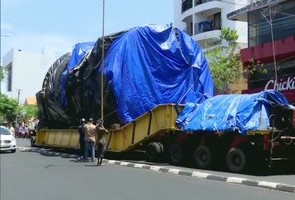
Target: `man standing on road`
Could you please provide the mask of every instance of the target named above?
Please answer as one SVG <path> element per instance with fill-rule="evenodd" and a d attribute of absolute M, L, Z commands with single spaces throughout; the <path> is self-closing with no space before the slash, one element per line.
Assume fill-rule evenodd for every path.
<path fill-rule="evenodd" d="M 96 127 L 93 123 L 93 119 L 91 118 L 89 118 L 89 119 L 85 125 L 84 126 L 83 130 L 85 135 L 84 140 L 85 138 L 85 144 L 84 157 L 84 161 L 87 161 L 88 159 L 88 153 L 90 147 L 91 153 L 92 162 L 96 161 L 95 160 L 95 141 Z"/>
<path fill-rule="evenodd" d="M 102 163 L 104 155 L 106 148 L 106 144 L 107 144 L 105 136 L 108 132 L 108 130 L 104 128 L 103 123 L 103 122 L 100 118 L 97 122 L 96 128 L 98 136 L 97 137 L 97 166 L 100 166 Z"/>
<path fill-rule="evenodd" d="M 84 118 L 83 117 L 80 121 L 80 126 L 78 127 L 79 135 L 79 141 L 80 149 L 79 156 L 81 156 L 77 159 L 79 160 L 83 159 L 84 154 L 85 150 L 85 142 L 84 138 L 85 138 L 84 130 L 84 126 L 86 122 Z"/>

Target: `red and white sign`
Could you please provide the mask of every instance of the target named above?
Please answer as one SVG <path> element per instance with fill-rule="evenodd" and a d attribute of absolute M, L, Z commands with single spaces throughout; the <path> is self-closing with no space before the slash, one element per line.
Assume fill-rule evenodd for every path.
<path fill-rule="evenodd" d="M 263 89 L 262 87 L 256 88 L 250 88 L 247 90 L 242 91 L 242 93 L 247 94 L 256 93 L 261 91 L 270 89 L 274 89 L 281 92 L 288 100 L 290 104 L 295 104 L 295 75 L 291 75 L 291 76 L 279 78 L 277 82 L 273 79 L 269 80 L 265 85 Z"/>
<path fill-rule="evenodd" d="M 268 81 L 265 86 L 265 90 L 269 89 L 273 89 L 279 91 L 295 90 L 295 76 L 291 77 L 290 75 L 289 77 L 286 78 L 288 79 L 282 79 L 282 78 L 278 80 L 279 81 L 273 80 L 274 79 Z"/>

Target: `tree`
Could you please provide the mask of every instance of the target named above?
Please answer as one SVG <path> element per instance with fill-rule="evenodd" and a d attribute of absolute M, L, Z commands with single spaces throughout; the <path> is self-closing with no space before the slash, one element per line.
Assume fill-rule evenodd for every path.
<path fill-rule="evenodd" d="M 27 122 L 32 119 L 36 119 L 38 115 L 38 108 L 35 104 L 34 106 L 30 105 L 25 105 L 27 106 L 22 105 L 18 105 L 17 100 L 12 98 L 10 98 L 6 95 L 2 94 L 0 94 L 0 124 L 5 123 L 11 123 L 15 121 L 17 119 L 18 122 Z"/>
<path fill-rule="evenodd" d="M 240 59 L 240 54 L 236 52 L 237 43 L 236 42 L 238 38 L 237 32 L 228 28 L 222 28 L 220 38 L 220 40 L 224 42 L 226 46 L 221 45 L 209 50 L 205 52 L 206 57 L 208 61 L 215 85 L 217 93 L 230 93 L 230 85 L 236 82 L 241 78 L 242 70 L 242 65 Z"/>
<path fill-rule="evenodd" d="M 1 83 L 4 78 L 4 71 L 3 66 L 0 66 L 0 94 L 2 94 L 1 87 Z"/>
<path fill-rule="evenodd" d="M 17 101 L 14 99 L 12 99 L 7 96 L 3 94 L 0 94 L 0 123 L 14 122 L 16 116 L 16 112 L 18 105 Z"/>
<path fill-rule="evenodd" d="M 4 70 L 2 66 L 0 66 L 0 83 L 4 78 Z"/>
<path fill-rule="evenodd" d="M 22 105 L 18 106 L 18 107 L 16 111 L 16 113 L 18 117 L 18 121 L 25 122 L 27 122 L 31 120 L 32 119 L 36 119 L 38 115 L 38 107 L 35 105 Z"/>

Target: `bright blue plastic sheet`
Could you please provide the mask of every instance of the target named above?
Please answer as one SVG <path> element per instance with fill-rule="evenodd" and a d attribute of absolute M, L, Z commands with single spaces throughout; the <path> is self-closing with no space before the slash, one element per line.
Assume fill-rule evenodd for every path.
<path fill-rule="evenodd" d="M 202 104 L 191 103 L 187 103 L 184 109 L 177 119 L 177 123 L 181 128 L 182 130 L 196 133 L 204 131 L 214 132 L 231 131 L 237 131 L 243 135 L 252 130 L 264 130 L 269 128 L 270 124 L 269 120 L 270 116 L 270 109 L 276 105 L 285 106 L 289 105 L 287 100 L 280 92 L 273 90 L 269 90 L 254 94 L 246 94 L 238 95 L 234 94 L 228 95 L 220 95 L 207 99 Z"/>
<path fill-rule="evenodd" d="M 141 115 L 158 105 L 170 103 L 183 104 L 187 102 L 201 102 L 214 95 L 214 86 L 207 61 L 202 51 L 194 40 L 189 35 L 170 25 L 161 26 L 159 25 L 151 25 L 147 26 L 134 28 L 125 33 L 111 45 L 106 55 L 105 60 L 104 73 L 109 85 L 115 94 L 118 114 L 123 123 L 127 123 L 132 121 Z"/>
<path fill-rule="evenodd" d="M 61 85 L 62 85 L 61 96 L 61 103 L 64 109 L 67 105 L 67 101 L 65 93 L 66 93 L 66 83 L 69 72 L 74 69 L 93 48 L 95 44 L 95 42 L 85 42 L 83 43 L 77 43 L 72 51 L 72 53 L 69 61 L 67 65 L 67 66 L 62 74 Z"/>

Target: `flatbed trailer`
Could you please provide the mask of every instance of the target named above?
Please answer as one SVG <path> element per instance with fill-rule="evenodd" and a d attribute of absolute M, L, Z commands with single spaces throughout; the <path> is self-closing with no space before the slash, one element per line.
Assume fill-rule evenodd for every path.
<path fill-rule="evenodd" d="M 176 120 L 183 107 L 183 106 L 171 104 L 168 105 L 160 105 L 139 117 L 136 120 L 121 127 L 115 125 L 106 136 L 107 140 L 107 151 L 119 153 L 128 152 L 135 150 L 141 150 L 145 151 L 147 161 L 155 161 L 163 157 L 167 159 L 172 165 L 180 165 L 187 161 L 193 162 L 197 168 L 209 168 L 216 164 L 224 163 L 229 170 L 233 172 L 241 172 L 250 168 L 264 169 L 271 166 L 275 162 L 279 160 L 295 160 L 295 141 L 294 124 L 291 123 L 291 127 L 286 127 L 286 118 L 282 116 L 289 112 L 288 116 L 294 115 L 295 111 L 285 108 L 272 116 L 273 127 L 265 130 L 248 131 L 246 135 L 242 135 L 236 132 L 208 132 L 200 131 L 196 133 L 182 131 L 176 125 Z M 37 131 L 34 145 L 41 147 L 49 147 L 60 148 L 79 149 L 79 134 L 77 129 L 41 129 Z"/>
<path fill-rule="evenodd" d="M 176 132 L 180 131 L 176 126 L 175 122 L 177 117 L 183 106 L 172 104 L 168 104 L 166 105 L 160 105 L 146 113 L 137 118 L 136 120 L 121 127 L 115 124 L 110 130 L 109 128 L 109 134 L 106 135 L 107 142 L 107 151 L 114 152 L 125 152 L 136 148 L 140 148 L 148 142 L 155 138 L 163 137 Z M 75 149 L 79 149 L 79 136 L 78 129 L 41 129 L 37 131 L 35 140 L 34 145 L 38 146 L 51 147 L 64 148 Z"/>

